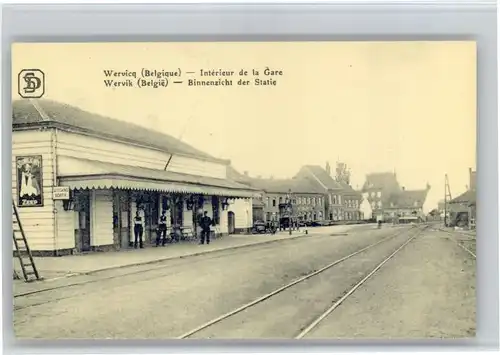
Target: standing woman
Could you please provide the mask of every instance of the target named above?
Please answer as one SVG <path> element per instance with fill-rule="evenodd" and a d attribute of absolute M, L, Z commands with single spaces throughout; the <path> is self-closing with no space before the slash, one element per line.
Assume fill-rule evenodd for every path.
<path fill-rule="evenodd" d="M 142 238 L 143 234 L 143 219 L 140 214 L 139 208 L 136 212 L 136 216 L 134 218 L 134 248 L 138 248 L 138 240 L 139 242 L 140 248 L 143 248 L 143 242 Z"/>

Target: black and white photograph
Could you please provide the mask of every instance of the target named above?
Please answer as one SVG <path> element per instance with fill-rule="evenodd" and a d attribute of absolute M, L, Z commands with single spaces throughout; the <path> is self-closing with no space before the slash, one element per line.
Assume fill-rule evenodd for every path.
<path fill-rule="evenodd" d="M 476 159 L 476 43 L 472 41 L 303 42 L 14 43 L 12 49 L 12 189 L 14 333 L 20 339 L 461 339 L 476 337 L 476 222 Z"/>

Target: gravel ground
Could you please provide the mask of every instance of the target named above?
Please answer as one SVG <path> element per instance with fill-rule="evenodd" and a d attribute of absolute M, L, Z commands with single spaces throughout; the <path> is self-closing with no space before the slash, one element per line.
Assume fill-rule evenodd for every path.
<path fill-rule="evenodd" d="M 292 240 L 278 244 L 246 249 L 220 257 L 202 256 L 195 262 L 164 262 L 162 267 L 116 278 L 22 297 L 15 298 L 14 327 L 16 335 L 20 338 L 83 338 L 154 339 L 175 337 L 209 320 L 275 289 L 307 273 L 379 240 L 384 237 L 404 230 L 381 229 L 361 231 L 344 236 L 317 236 Z"/>
<path fill-rule="evenodd" d="M 458 246 L 443 233 L 435 232 L 428 232 L 410 243 L 328 317 L 309 334 L 308 338 L 462 338 L 474 337 L 476 326 L 475 259 Z"/>
<path fill-rule="evenodd" d="M 408 239 L 408 235 L 402 235 L 371 248 L 337 265 L 262 302 L 250 308 L 208 328 L 192 336 L 192 338 L 205 339 L 236 339 L 275 338 L 292 339 L 334 302 L 361 279 Z"/>

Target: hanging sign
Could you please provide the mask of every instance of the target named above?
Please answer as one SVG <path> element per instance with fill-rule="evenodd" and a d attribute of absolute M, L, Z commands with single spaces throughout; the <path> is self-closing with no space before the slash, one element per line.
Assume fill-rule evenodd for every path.
<path fill-rule="evenodd" d="M 56 200 L 69 200 L 70 196 L 70 191 L 69 187 L 63 186 L 58 186 L 53 188 L 53 199 Z"/>

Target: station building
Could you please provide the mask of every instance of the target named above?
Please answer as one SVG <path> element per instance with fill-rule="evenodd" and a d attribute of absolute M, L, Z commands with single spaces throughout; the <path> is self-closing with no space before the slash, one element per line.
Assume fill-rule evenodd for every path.
<path fill-rule="evenodd" d="M 76 107 L 48 100 L 20 100 L 13 102 L 12 125 L 12 193 L 29 245 L 35 255 L 62 255 L 82 252 L 114 250 L 130 247 L 133 240 L 133 219 L 138 209 L 143 217 L 145 246 L 155 242 L 159 216 L 163 210 L 167 210 L 167 226 L 172 229 L 198 231 L 197 216 L 205 211 L 215 220 L 214 235 L 248 232 L 252 225 L 252 198 L 260 196 L 257 190 L 227 178 L 230 161 L 215 158 L 165 134 L 133 124 L 87 112 Z"/>

